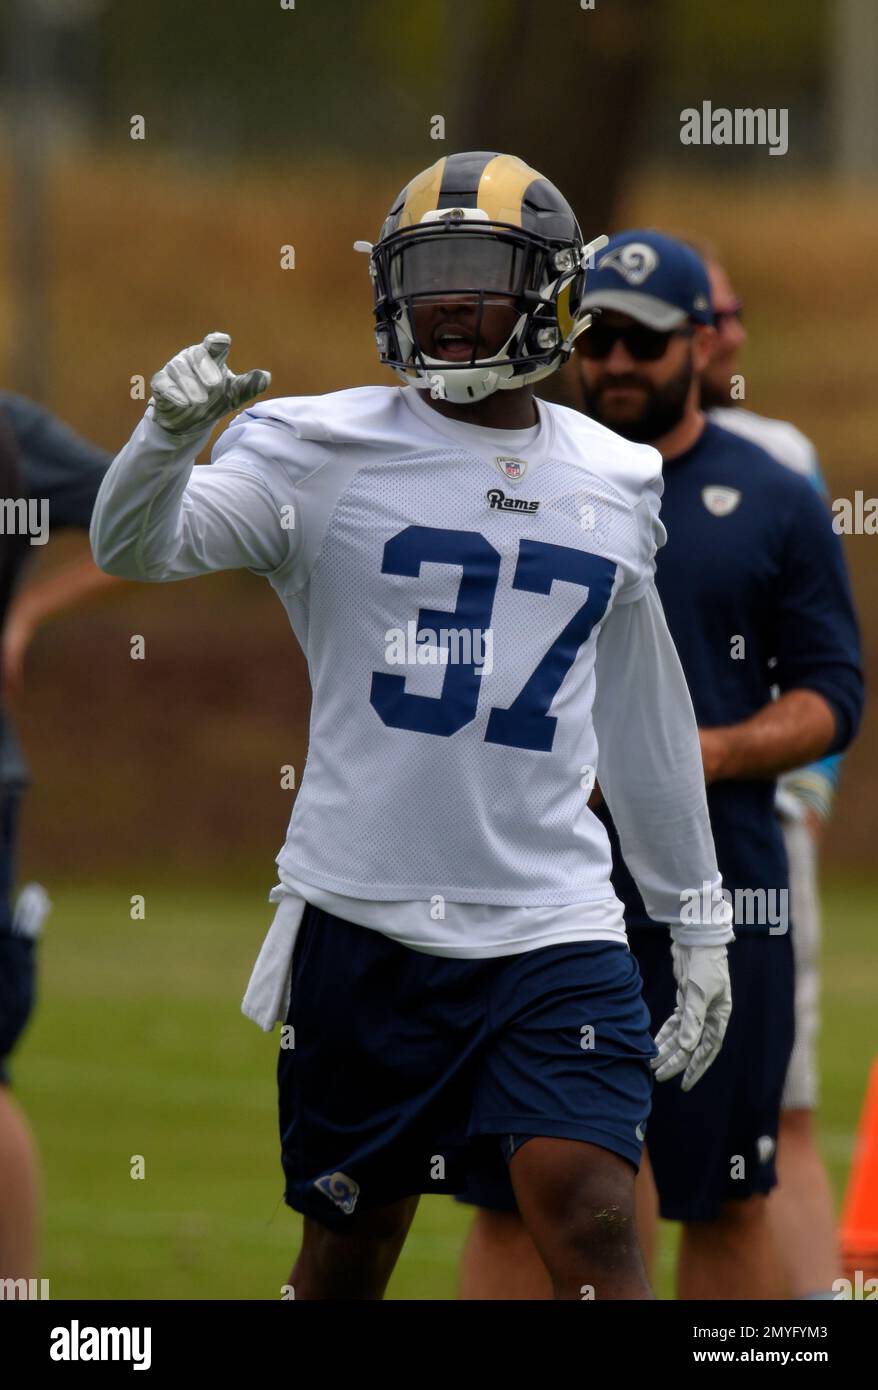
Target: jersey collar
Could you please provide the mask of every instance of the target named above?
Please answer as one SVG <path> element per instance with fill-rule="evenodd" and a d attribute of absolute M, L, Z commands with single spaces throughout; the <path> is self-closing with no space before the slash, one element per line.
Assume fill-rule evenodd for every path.
<path fill-rule="evenodd" d="M 505 430 L 467 424 L 444 416 L 420 399 L 416 388 L 399 386 L 398 390 L 405 405 L 421 423 L 455 443 L 459 447 L 465 447 L 493 461 L 501 453 L 526 455 L 529 466 L 533 467 L 547 455 L 554 435 L 554 421 L 547 403 L 534 397 L 539 423 L 538 433 L 529 443 L 525 441 L 529 431 Z"/>

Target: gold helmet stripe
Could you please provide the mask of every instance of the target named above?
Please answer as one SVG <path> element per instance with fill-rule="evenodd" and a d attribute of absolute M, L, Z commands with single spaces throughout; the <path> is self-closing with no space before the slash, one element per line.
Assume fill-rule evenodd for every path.
<path fill-rule="evenodd" d="M 557 296 L 556 307 L 558 324 L 562 339 L 566 340 L 575 325 L 575 321 L 570 310 L 570 295 L 573 282 L 571 281 L 565 285 Z"/>
<path fill-rule="evenodd" d="M 490 221 L 509 223 L 518 226 L 522 226 L 522 198 L 530 184 L 543 178 L 539 172 L 529 167 L 519 157 L 501 154 L 487 162 L 478 186 L 477 206 L 486 212 Z"/>
<path fill-rule="evenodd" d="M 404 205 L 399 218 L 398 229 L 418 225 L 425 212 L 437 210 L 447 157 L 443 157 L 434 164 L 416 176 L 407 187 Z"/>

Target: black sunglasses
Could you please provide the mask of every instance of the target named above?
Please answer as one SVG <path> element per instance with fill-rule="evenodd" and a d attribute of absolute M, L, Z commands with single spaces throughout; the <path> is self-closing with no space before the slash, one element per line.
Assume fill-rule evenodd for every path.
<path fill-rule="evenodd" d="M 714 312 L 714 324 L 717 330 L 721 330 L 726 321 L 734 319 L 740 321 L 743 315 L 743 305 L 740 300 L 736 300 L 726 308 Z"/>
<path fill-rule="evenodd" d="M 629 355 L 636 360 L 647 361 L 656 361 L 664 355 L 672 338 L 677 336 L 692 337 L 695 328 L 690 326 L 663 332 L 638 324 L 621 327 L 615 327 L 598 322 L 594 322 L 578 341 L 577 345 L 584 356 L 592 360 L 603 360 L 609 356 L 617 340 L 622 342 Z"/>

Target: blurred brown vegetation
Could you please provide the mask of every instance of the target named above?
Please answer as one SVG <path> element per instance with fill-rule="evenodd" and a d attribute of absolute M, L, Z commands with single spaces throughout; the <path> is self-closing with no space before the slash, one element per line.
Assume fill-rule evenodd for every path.
<path fill-rule="evenodd" d="M 230 872 L 259 865 L 267 886 L 292 800 L 279 786 L 281 764 L 304 765 L 308 701 L 305 666 L 269 585 L 249 575 L 230 575 L 153 588 L 124 585 L 90 609 L 64 616 L 41 632 L 31 655 L 20 724 L 35 776 L 26 822 L 24 871 L 45 878 L 110 876 L 132 869 Z M 129 396 L 131 375 L 148 376 L 175 351 L 215 328 L 231 332 L 233 368 L 271 368 L 274 395 L 304 394 L 394 380 L 374 358 L 366 259 L 351 252 L 353 239 L 375 237 L 387 205 L 412 169 L 301 162 L 199 176 L 144 153 L 123 161 L 93 157 L 59 165 L 52 183 L 50 304 L 54 326 L 50 408 L 110 451 L 124 443 L 144 407 Z M 743 361 L 749 408 L 796 422 L 818 445 L 832 496 L 876 493 L 874 456 L 878 411 L 874 372 L 878 287 L 872 266 L 878 194 L 840 194 L 825 184 L 643 177 L 632 184 L 618 225 L 649 225 L 710 239 L 719 245 L 746 305 L 750 339 Z M 878 792 L 878 750 L 874 728 L 868 721 L 848 763 L 827 849 L 835 863 L 873 867 L 874 839 L 869 810 Z M 878 643 L 877 537 L 853 537 L 846 542 L 866 638 L 867 674 L 874 676 Z M 8 285 L 0 291 L 0 381 L 11 353 Z M 128 641 L 135 632 L 146 637 L 146 661 L 131 661 Z M 60 538 L 39 563 L 56 564 L 72 544 Z M 612 228 L 593 225 L 587 207 L 577 209 L 587 237 Z M 280 270 L 281 246 L 295 246 L 296 270 Z M 0 164 L 0 196 L 8 191 L 8 168 Z"/>

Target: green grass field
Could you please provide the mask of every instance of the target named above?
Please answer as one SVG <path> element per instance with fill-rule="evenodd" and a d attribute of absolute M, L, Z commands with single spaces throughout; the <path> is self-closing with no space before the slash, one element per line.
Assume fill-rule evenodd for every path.
<path fill-rule="evenodd" d="M 52 886 L 55 907 L 42 946 L 41 998 L 37 1016 L 15 1059 L 14 1082 L 38 1135 L 45 1167 L 45 1236 L 39 1275 L 50 1279 L 52 1298 L 277 1299 L 297 1246 L 298 1220 L 282 1203 L 273 1078 L 278 1035 L 265 1035 L 239 1013 L 240 996 L 272 910 L 253 887 L 110 888 L 96 891 Z M 843 1192 L 870 1061 L 876 1053 L 874 934 L 875 882 L 833 881 L 826 887 L 822 1139 L 838 1200 Z M 447 1299 L 455 1297 L 457 1261 L 468 1218 L 448 1197 L 424 1198 L 389 1293 L 393 1299 Z M 672 1297 L 673 1229 L 667 1229 L 658 1276 L 659 1295 Z M 146 920 L 130 921 L 128 893 L 146 892 Z M 144 1156 L 145 1180 L 131 1180 L 131 1155 Z"/>

